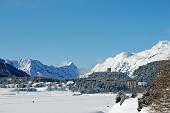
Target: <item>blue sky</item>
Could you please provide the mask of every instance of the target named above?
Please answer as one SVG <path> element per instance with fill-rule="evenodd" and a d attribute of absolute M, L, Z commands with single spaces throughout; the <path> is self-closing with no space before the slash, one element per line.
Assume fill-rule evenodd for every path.
<path fill-rule="evenodd" d="M 0 0 L 0 44 L 1 58 L 13 59 L 28 58 L 37 59 L 49 65 L 58 65 L 65 61 L 72 61 L 80 67 L 83 68 L 89 68 L 108 57 L 113 56 L 122 51 L 138 52 L 151 47 L 160 40 L 170 40 L 170 0 Z"/>

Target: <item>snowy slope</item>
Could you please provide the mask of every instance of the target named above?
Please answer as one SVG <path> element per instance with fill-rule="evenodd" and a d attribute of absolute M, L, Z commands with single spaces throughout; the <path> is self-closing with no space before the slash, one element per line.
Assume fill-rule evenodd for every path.
<path fill-rule="evenodd" d="M 56 78 L 60 79 L 67 78 L 75 78 L 79 77 L 79 69 L 71 62 L 70 62 L 65 65 L 61 67 L 57 67 L 45 65 L 41 63 L 41 62 L 37 60 L 27 59 L 21 59 L 17 61 L 14 61 L 6 60 L 6 62 L 21 70 L 22 70 L 27 73 L 31 75 L 32 76 L 41 76 L 51 78 Z"/>
<path fill-rule="evenodd" d="M 139 112 L 137 111 L 138 105 L 138 98 L 131 98 L 126 100 L 125 100 L 123 104 L 120 106 L 120 103 L 115 104 L 110 110 L 109 113 L 149 113 L 149 108 L 145 108 L 141 110 L 143 111 Z"/>
<path fill-rule="evenodd" d="M 99 72 L 106 71 L 108 67 L 109 68 L 112 68 L 112 71 L 119 72 L 125 72 L 129 73 L 131 77 L 135 69 L 136 69 L 140 66 L 145 65 L 148 63 L 155 61 L 165 60 L 170 59 L 170 41 L 161 41 L 151 48 L 152 49 L 147 50 L 134 54 L 129 53 L 127 52 L 123 52 L 114 57 L 111 57 L 105 60 L 104 63 L 100 64 L 98 64 L 93 68 L 92 68 L 91 72 Z"/>

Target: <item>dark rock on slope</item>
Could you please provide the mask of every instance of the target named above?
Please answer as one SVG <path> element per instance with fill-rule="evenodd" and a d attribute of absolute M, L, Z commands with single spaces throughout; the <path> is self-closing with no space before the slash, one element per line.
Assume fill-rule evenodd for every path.
<path fill-rule="evenodd" d="M 0 59 L 0 77 L 28 77 L 30 76 L 26 73 L 20 70 L 19 70 L 11 65 L 4 62 L 6 61 L 2 59 Z"/>

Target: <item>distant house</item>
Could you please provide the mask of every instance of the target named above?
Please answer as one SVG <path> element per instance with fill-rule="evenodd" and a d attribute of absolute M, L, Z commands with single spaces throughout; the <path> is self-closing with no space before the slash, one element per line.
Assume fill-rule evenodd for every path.
<path fill-rule="evenodd" d="M 144 87 L 147 86 L 147 82 L 138 82 L 138 86 Z"/>
<path fill-rule="evenodd" d="M 107 68 L 107 72 L 111 72 L 111 68 Z"/>
<path fill-rule="evenodd" d="M 66 83 L 69 87 L 69 85 L 73 85 L 74 83 L 74 81 L 69 81 Z"/>
<path fill-rule="evenodd" d="M 111 68 L 109 68 L 108 67 L 107 72 L 95 72 L 91 74 L 88 78 L 88 81 L 98 81 L 106 83 L 110 83 L 116 86 L 131 88 L 133 88 L 137 87 L 138 84 L 136 80 L 129 77 L 126 73 L 116 72 L 111 72 Z"/>
<path fill-rule="evenodd" d="M 138 86 L 136 85 L 138 85 L 136 80 L 134 79 L 130 79 L 126 81 L 127 85 L 129 88 L 134 88 Z"/>

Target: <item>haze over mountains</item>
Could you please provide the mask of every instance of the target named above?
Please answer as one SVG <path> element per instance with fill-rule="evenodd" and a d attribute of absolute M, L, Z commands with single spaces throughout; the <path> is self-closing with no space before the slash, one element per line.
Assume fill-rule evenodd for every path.
<path fill-rule="evenodd" d="M 133 54 L 134 53 L 124 52 L 123 52 L 119 54 L 114 57 L 107 58 L 103 63 L 99 64 L 97 64 L 93 69 L 92 67 L 91 73 L 94 72 L 102 72 L 107 70 L 107 68 L 111 68 L 113 72 L 124 72 L 128 73 L 131 78 L 132 76 L 134 71 L 140 66 L 145 65 L 151 62 L 155 61 L 166 60 L 170 59 L 170 41 L 160 41 L 150 49 L 137 53 Z"/>

